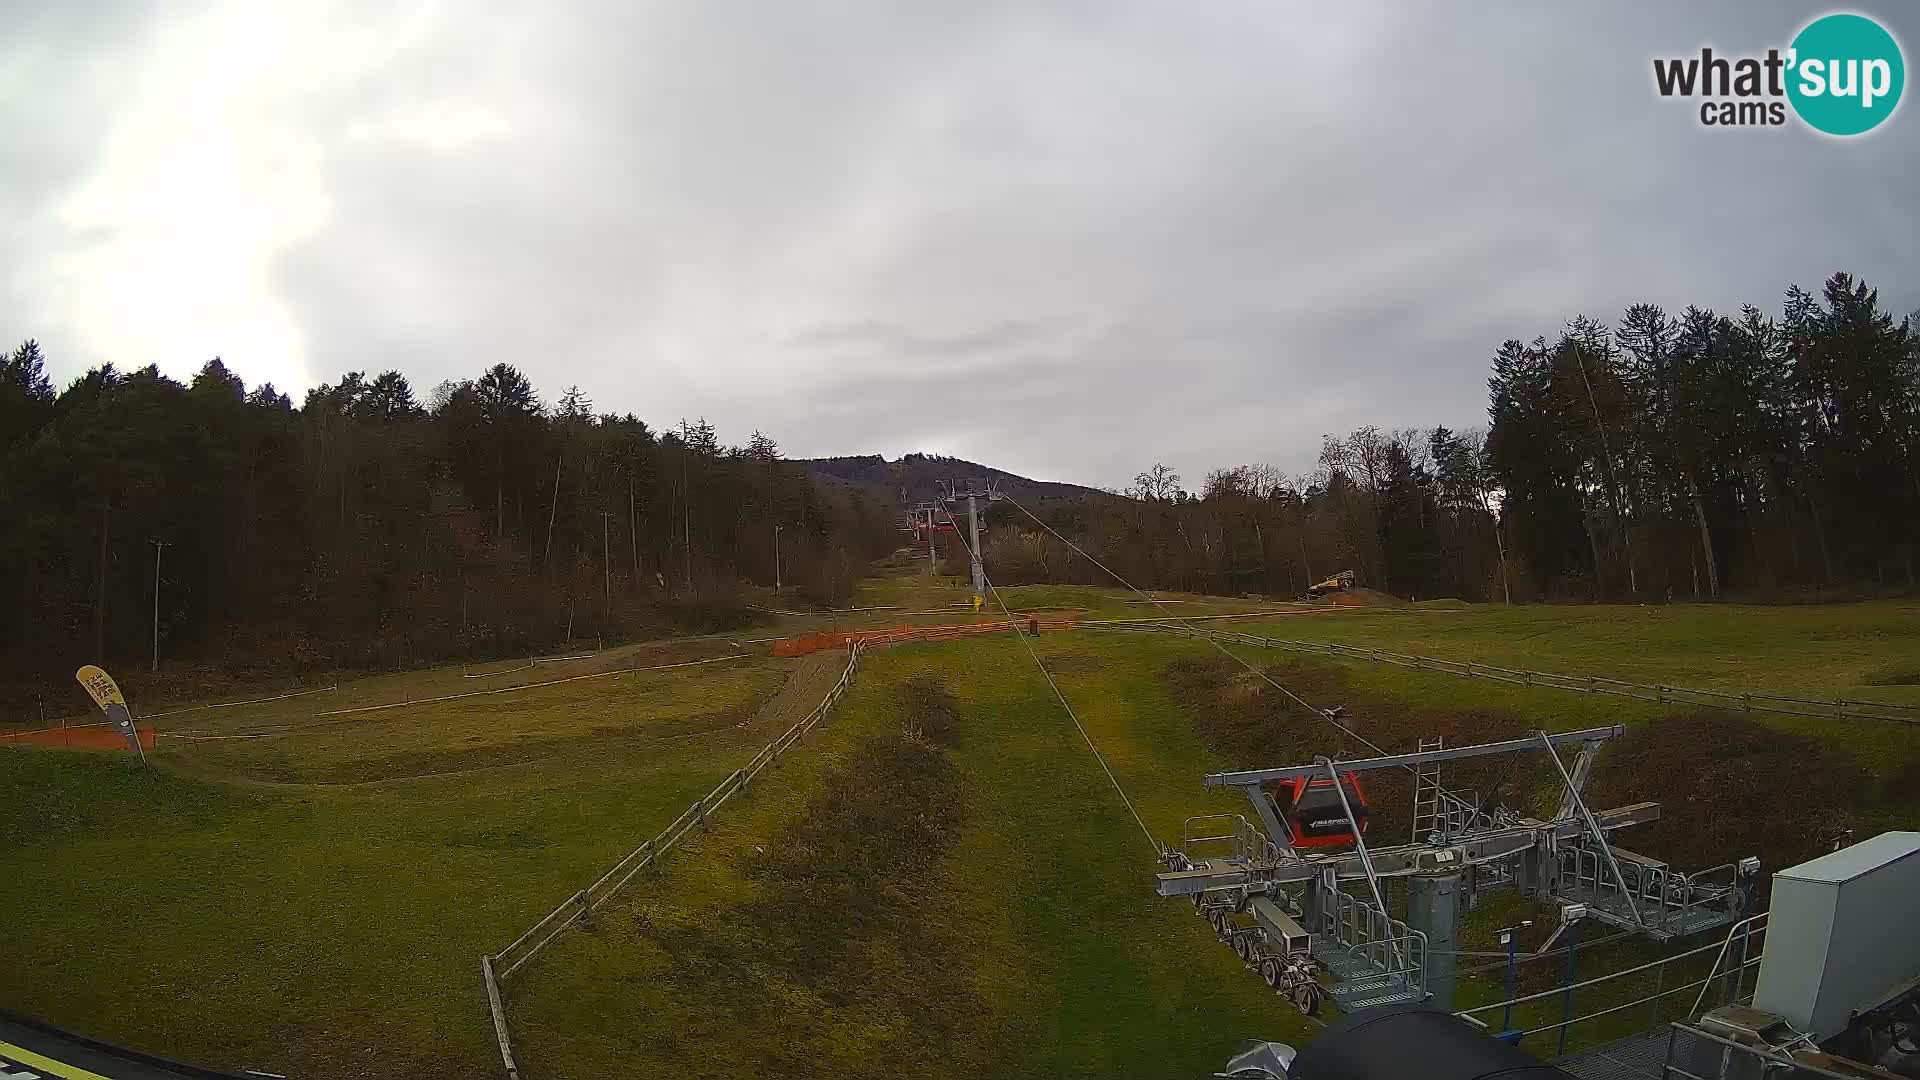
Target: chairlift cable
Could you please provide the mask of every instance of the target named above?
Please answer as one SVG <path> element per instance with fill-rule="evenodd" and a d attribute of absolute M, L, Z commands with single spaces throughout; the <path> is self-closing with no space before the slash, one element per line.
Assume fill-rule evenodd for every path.
<path fill-rule="evenodd" d="M 1318 718 L 1330 724 L 1382 756 L 1387 755 L 1386 751 L 1351 728 L 1338 722 L 1329 712 L 1315 707 L 1257 667 L 1229 650 L 1215 638 L 1192 626 L 1176 615 L 1172 623 L 1206 640 L 1222 653 L 1238 663 Z M 1003 493 L 1004 498 L 1051 535 L 1102 570 L 1125 587 L 1162 610 L 1169 610 L 1165 603 L 1136 586 L 1036 516 L 1017 500 Z M 1416 771 L 1410 766 L 1401 766 L 1408 772 Z"/>
<path fill-rule="evenodd" d="M 950 512 L 942 508 L 948 519 L 954 526 L 954 535 L 977 565 L 981 566 L 982 578 L 989 593 L 1000 606 L 1008 621 L 1009 629 L 1021 643 L 1058 699 L 1109 781 L 1153 848 L 1156 860 L 1161 856 L 1162 849 L 1079 719 L 1067 698 L 1020 628 L 1000 592 L 985 574 L 984 561 L 975 559 L 974 553 Z"/>

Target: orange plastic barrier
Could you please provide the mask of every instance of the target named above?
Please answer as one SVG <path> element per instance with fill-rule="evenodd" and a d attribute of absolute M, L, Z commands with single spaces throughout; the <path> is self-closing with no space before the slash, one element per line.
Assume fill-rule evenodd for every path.
<path fill-rule="evenodd" d="M 854 631 L 828 631 L 777 640 L 772 646 L 773 655 L 787 657 L 804 655 L 824 649 L 843 648 L 855 641 L 875 645 L 906 641 L 933 641 L 1006 631 L 1016 625 L 1031 632 L 1070 629 L 1077 623 L 1078 613 L 1031 616 L 1011 623 L 1004 620 L 988 622 L 893 627 Z"/>
<path fill-rule="evenodd" d="M 94 723 L 86 725 L 42 729 L 20 732 L 0 732 L 0 745 L 30 745 L 60 749 L 110 750 L 127 748 L 125 739 L 115 727 L 109 724 Z M 142 749 L 154 749 L 156 736 L 154 729 L 135 727 Z"/>

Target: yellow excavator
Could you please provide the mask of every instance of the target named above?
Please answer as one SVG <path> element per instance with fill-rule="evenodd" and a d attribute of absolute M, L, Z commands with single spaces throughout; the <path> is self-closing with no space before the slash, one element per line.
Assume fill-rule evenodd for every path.
<path fill-rule="evenodd" d="M 1332 593 L 1351 590 L 1355 586 L 1356 574 L 1351 569 L 1341 571 L 1322 581 L 1311 586 L 1307 594 L 1308 598 L 1315 599 Z"/>

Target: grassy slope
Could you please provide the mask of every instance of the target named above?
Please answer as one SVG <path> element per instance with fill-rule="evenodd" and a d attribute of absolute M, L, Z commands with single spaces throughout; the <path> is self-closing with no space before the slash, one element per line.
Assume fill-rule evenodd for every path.
<path fill-rule="evenodd" d="M 1920 607 L 1908 601 L 1841 605 L 1799 606 L 1687 605 L 1653 606 L 1524 606 L 1478 605 L 1462 609 L 1428 608 L 1360 609 L 1323 618 L 1246 620 L 1247 632 L 1303 639 L 1381 645 L 1405 652 L 1565 673 L 1607 675 L 1649 683 L 1671 683 L 1712 689 L 1836 693 L 1859 699 L 1920 702 L 1920 686 L 1876 685 L 1874 681 L 1915 670 L 1920 654 Z"/>
<path fill-rule="evenodd" d="M 1872 684 L 1869 680 L 1910 668 L 1920 653 L 1920 610 L 1902 602 L 1792 607 L 1707 606 L 1637 607 L 1480 607 L 1420 614 L 1390 609 L 1310 619 L 1245 620 L 1247 632 L 1294 639 L 1380 645 L 1397 651 L 1522 668 L 1732 690 L 1768 690 L 1787 694 L 1920 703 L 1920 686 Z M 1357 684 L 1407 698 L 1442 705 L 1499 704 L 1544 717 L 1585 717 L 1596 723 L 1656 716 L 1668 710 L 1626 699 L 1535 688 L 1360 662 L 1343 663 Z M 1920 760 L 1920 728 L 1887 722 L 1755 714 L 1756 719 L 1776 729 L 1804 734 L 1843 748 L 1883 777 Z M 1266 651 L 1235 648 L 1254 660 Z"/>
<path fill-rule="evenodd" d="M 110 756 L 0 751 L 0 785 L 33 795 L 0 800 L 0 1001 L 94 1033 L 200 1060 L 314 1076 L 482 1076 L 495 1068 L 474 963 L 703 791 L 770 734 L 756 729 L 653 744 L 646 738 L 691 731 L 762 690 L 717 664 L 657 700 L 626 692 L 628 675 L 426 709 L 410 724 L 376 712 L 365 719 L 382 743 L 324 734 L 254 744 L 198 744 L 194 767 L 247 782 L 211 785 L 174 774 L 155 789 Z M 957 842 L 943 855 L 932 917 L 955 942 L 980 1019 L 954 1050 L 957 1076 L 1189 1074 L 1246 1037 L 1301 1039 L 1309 1029 L 1240 967 L 1184 904 L 1153 897 L 1145 842 L 1018 644 L 998 638 L 876 652 L 835 722 L 587 934 L 571 935 L 512 985 L 514 1022 L 528 1060 L 542 1077 L 645 1074 L 736 1075 L 784 1025 L 822 1023 L 848 1053 L 889 1038 L 871 1014 L 847 1027 L 829 999 L 744 1000 L 727 992 L 677 993 L 663 976 L 675 959 L 636 929 L 737 920 L 753 899 L 748 856 L 796 819 L 859 734 L 894 724 L 893 687 L 919 673 L 943 674 L 960 699 L 968 729 L 956 750 L 971 807 Z M 1541 608 L 1287 616 L 1263 620 L 1275 636 L 1376 642 L 1406 651 L 1701 685 L 1847 689 L 1910 661 L 1916 633 L 1911 607 L 1882 604 L 1826 608 Z M 1174 839 L 1186 815 L 1239 808 L 1197 782 L 1217 765 L 1157 676 L 1167 659 L 1211 649 L 1175 639 L 1086 634 L 1044 638 L 1060 683 L 1156 837 Z M 1351 663 L 1354 685 L 1429 704 L 1504 704 L 1552 729 L 1657 716 L 1646 704 Z M 232 732 L 297 722 L 324 708 L 493 684 L 445 671 L 371 680 L 333 695 L 179 718 L 174 729 Z M 1911 729 L 1783 718 L 1768 721 L 1842 744 L 1884 776 L 1920 758 Z M 1115 590 L 1053 587 L 1008 593 L 1017 606 L 1080 606 L 1104 616 L 1144 614 Z M 898 577 L 864 586 L 860 601 L 935 606 L 955 599 L 951 585 Z M 434 780 L 390 780 L 401 745 L 418 763 L 485 769 Z M 615 748 L 571 742 L 613 723 L 643 734 Z M 486 754 L 526 750 L 540 766 L 487 770 Z M 1469 1001 L 1497 992 L 1497 974 L 1462 991 Z M 1469 920 L 1481 932 L 1508 914 L 1490 906 Z M 619 702 L 616 715 L 593 708 L 601 693 Z M 552 695 L 552 716 L 523 703 Z M 500 681 L 575 673 L 541 669 Z M 312 781 L 380 781 L 346 789 Z M 1180 612 L 1235 610 L 1225 601 Z M 1891 700 L 1914 688 L 1880 687 Z"/>
<path fill-rule="evenodd" d="M 667 686 L 680 714 L 746 707 L 773 690 L 780 676 L 764 665 L 618 677 L 482 700 L 520 702 L 505 716 L 420 714 L 398 733 L 391 717 L 369 728 L 441 755 L 442 767 L 466 765 L 460 743 L 476 730 L 519 732 L 525 767 L 356 788 L 206 783 L 164 765 L 158 784 L 131 772 L 116 755 L 11 750 L 0 752 L 0 783 L 33 796 L 0 798 L 0 955 L 7 958 L 0 1003 L 94 1034 L 193 1060 L 306 1075 L 467 1078 L 496 1068 L 476 972 L 477 956 L 500 946 L 742 762 L 771 736 L 764 723 L 676 742 L 602 741 L 599 751 L 582 755 L 569 744 L 582 704 L 645 729 L 648 718 L 627 716 Z M 329 762 L 379 760 L 384 743 L 368 743 L 356 760 L 334 745 Z M 298 739 L 277 748 L 233 751 L 299 761 Z M 221 765 L 250 773 L 263 763 L 249 759 Z"/>
<path fill-rule="evenodd" d="M 726 660 L 717 664 L 667 671 L 611 674 L 606 677 L 477 698 L 338 717 L 315 717 L 274 728 L 274 737 L 193 742 L 161 739 L 161 747 L 225 776 L 297 783 L 348 784 L 492 768 L 519 761 L 569 755 L 596 759 L 640 745 L 664 747 L 677 740 L 696 740 L 729 729 L 752 716 L 754 708 L 778 687 L 779 674 L 761 663 Z"/>
<path fill-rule="evenodd" d="M 873 652 L 832 728 L 761 783 L 749 807 L 719 823 L 660 876 L 622 898 L 597 932 L 572 936 L 539 960 L 512 992 L 512 1014 L 530 1068 L 556 1078 L 626 1073 L 719 1076 L 837 1075 L 828 1060 L 814 1073 L 773 1070 L 762 1046 L 779 1039 L 792 1010 L 835 1029 L 828 1040 L 860 1045 L 878 1038 L 856 1010 L 827 1010 L 799 991 L 773 1009 L 716 985 L 699 994 L 670 992 L 671 973 L 688 959 L 671 950 L 674 925 L 738 921 L 758 911 L 751 852 L 779 837 L 861 736 L 898 723 L 892 702 L 899 683 L 927 673 L 941 677 L 958 697 L 964 718 L 962 741 L 953 753 L 966 778 L 970 810 L 961 837 L 941 865 L 940 909 L 927 914 L 968 947 L 960 957 L 988 1017 L 977 1037 L 956 1045 L 942 1076 L 1034 1077 L 1183 1074 L 1247 1037 L 1300 1038 L 1306 1025 L 1220 947 L 1187 905 L 1152 895 L 1152 852 L 1018 644 L 997 639 Z M 1060 636 L 1042 643 L 1049 655 L 1071 654 L 1058 678 L 1157 835 L 1176 833 L 1186 813 L 1224 805 L 1196 783 L 1208 759 L 1144 662 L 1095 659 L 1081 639 Z M 1123 647 L 1149 655 L 1165 645 L 1140 641 Z"/>
<path fill-rule="evenodd" d="M 739 817 L 721 825 L 608 917 L 600 931 L 570 939 L 547 956 L 514 991 L 513 1016 L 529 1061 L 545 1075 L 580 1078 L 625 1069 L 690 1075 L 836 1076 L 827 1059 L 815 1073 L 772 1064 L 758 1048 L 826 1030 L 829 1043 L 870 1049 L 885 1043 L 858 1009 L 826 1007 L 808 994 L 759 1001 L 760 989 L 728 985 L 672 988 L 673 975 L 688 962 L 662 927 L 722 925 L 735 950 L 772 936 L 751 872 L 753 848 L 777 842 L 857 736 L 893 724 L 893 688 L 920 674 L 941 675 L 957 693 L 966 714 L 966 737 L 955 753 L 970 781 L 972 808 L 962 838 L 943 863 L 940 919 L 969 946 L 965 960 L 989 1016 L 977 1040 L 997 1048 L 987 1056 L 955 1050 L 947 1075 L 1002 1077 L 1179 1073 L 1219 1059 L 1241 1038 L 1304 1038 L 1310 1029 L 1233 960 L 1182 903 L 1154 898 L 1144 840 L 1021 648 L 1006 638 L 873 653 L 832 732 L 809 752 L 788 761 Z M 1057 680 L 1155 837 L 1174 839 L 1188 815 L 1240 809 L 1235 799 L 1199 787 L 1199 776 L 1223 764 L 1200 744 L 1189 715 L 1169 698 L 1158 672 L 1175 657 L 1210 654 L 1208 647 L 1173 638 L 1056 635 L 1039 643 Z M 1347 666 L 1356 686 L 1433 705 L 1494 705 L 1514 709 L 1548 729 L 1654 720 L 1653 706 L 1361 664 Z M 1492 927 L 1534 913 L 1497 898 L 1469 918 L 1466 947 L 1489 947 Z M 1607 970 L 1652 954 L 1625 944 L 1596 947 L 1581 964 L 1583 973 Z M 1462 981 L 1461 1003 L 1498 1000 L 1498 970 Z M 1551 1018 L 1557 1002 L 1521 1010 L 1523 1023 Z M 1622 988 L 1582 997 L 1583 1008 Z M 1638 1013 L 1612 1018 L 1619 1026 L 1643 1019 Z"/>

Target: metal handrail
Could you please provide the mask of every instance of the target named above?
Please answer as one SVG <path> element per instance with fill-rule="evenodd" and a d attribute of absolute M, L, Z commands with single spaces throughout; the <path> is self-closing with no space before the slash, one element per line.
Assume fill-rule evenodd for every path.
<path fill-rule="evenodd" d="M 1721 963 L 1725 958 L 1737 934 L 1750 935 L 1755 924 L 1764 922 L 1770 912 L 1761 912 L 1732 925 L 1722 943 L 1707 977 L 1709 983 L 1719 970 Z M 1696 998 L 1689 1015 L 1697 1015 L 1706 997 L 1706 986 L 1703 985 L 1699 994 Z M 1735 991 L 1736 995 L 1740 986 L 1736 985 Z"/>
<path fill-rule="evenodd" d="M 1191 815 L 1183 823 L 1182 832 L 1181 853 L 1190 859 L 1194 858 L 1192 848 L 1198 845 L 1231 842 L 1233 846 L 1228 860 L 1238 862 L 1246 861 L 1244 838 L 1240 827 L 1245 825 L 1244 816 L 1236 814 Z M 1213 835 L 1194 836 L 1194 826 L 1201 822 L 1224 822 L 1229 831 Z"/>
<path fill-rule="evenodd" d="M 1673 1064 L 1674 1036 L 1677 1032 L 1684 1031 L 1696 1039 L 1702 1039 L 1761 1058 L 1776 1065 L 1799 1072 L 1809 1073 L 1831 1080 L 1859 1080 L 1859 1075 L 1839 1072 L 1766 1048 L 1744 1043 L 1715 1034 L 1693 1024 L 1675 1022 L 1670 1025 L 1668 1049 L 1662 1068 L 1662 1080 L 1669 1074 L 1677 1074 L 1687 1080 L 1718 1080 L 1714 1078 L 1703 1077 Z"/>
<path fill-rule="evenodd" d="M 1464 1010 L 1459 1010 L 1457 1014 L 1470 1014 L 1494 1010 L 1509 1005 L 1518 1005 L 1562 994 L 1569 989 L 1580 989 L 1665 965 L 1713 950 L 1721 946 L 1710 943 L 1691 950 L 1618 971 L 1612 972 L 1573 984 Z"/>
<path fill-rule="evenodd" d="M 1586 1021 L 1637 1007 L 1695 986 L 1705 987 L 1716 977 L 1711 975 L 1694 982 L 1665 988 L 1647 996 L 1568 1019 L 1524 1030 L 1518 1033 L 1522 1036 L 1569 1027 Z M 1757 958 L 1749 964 L 1759 964 Z"/>
<path fill-rule="evenodd" d="M 1345 947 L 1349 955 L 1364 958 L 1386 976 L 1416 976 L 1407 981 L 1414 988 L 1424 992 L 1427 936 L 1381 909 L 1335 887 L 1326 892 L 1332 899 L 1331 910 L 1322 909 L 1322 929 Z"/>

